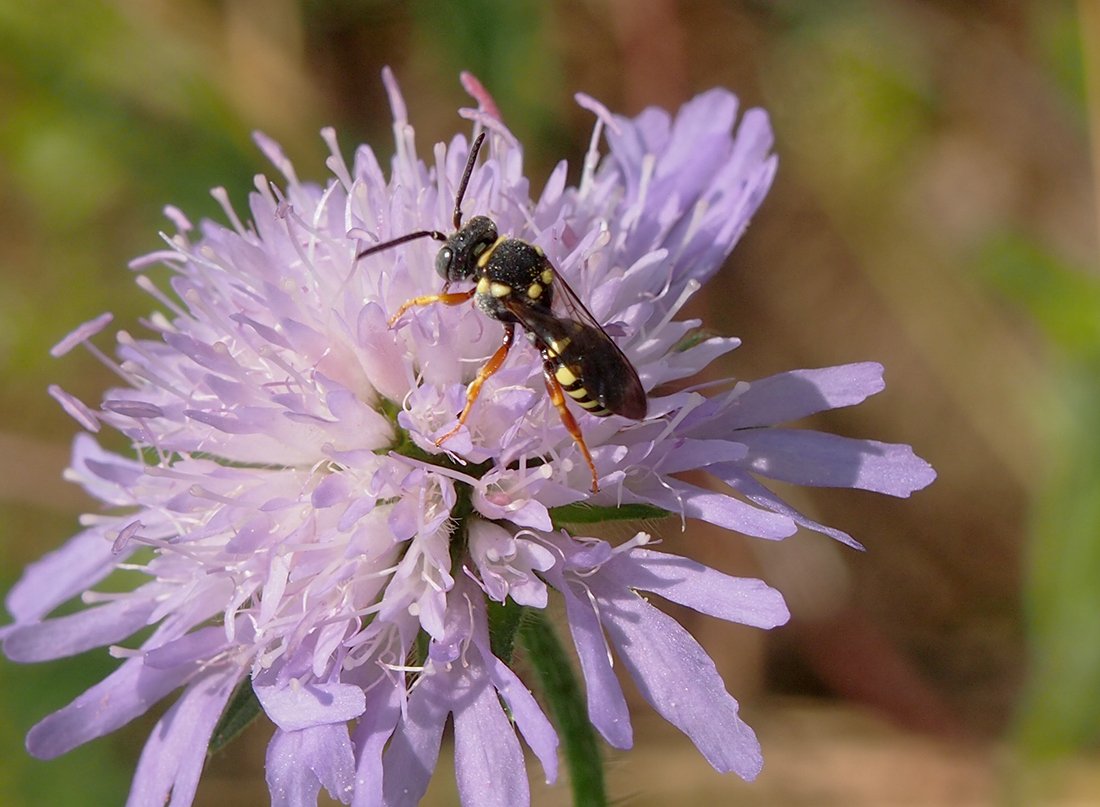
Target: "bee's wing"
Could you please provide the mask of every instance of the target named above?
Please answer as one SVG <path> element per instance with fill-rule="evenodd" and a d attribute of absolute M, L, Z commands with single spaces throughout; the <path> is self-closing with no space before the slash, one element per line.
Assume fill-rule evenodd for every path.
<path fill-rule="evenodd" d="M 559 275 L 553 283 L 555 297 L 564 316 L 560 316 L 545 309 L 526 305 L 514 299 L 506 303 L 509 310 L 534 338 L 541 350 L 547 350 L 557 363 L 567 367 L 581 380 L 591 397 L 612 413 L 639 420 L 646 416 L 647 402 L 645 391 L 632 364 Z"/>
<path fill-rule="evenodd" d="M 635 369 L 631 362 L 586 307 L 559 272 L 554 274 L 555 300 L 568 317 L 585 325 L 592 330 L 593 354 L 582 366 L 588 375 L 600 374 L 608 378 L 608 386 L 615 385 L 615 391 L 608 390 L 606 396 L 597 393 L 597 398 L 612 412 L 639 420 L 646 416 L 647 406 L 646 394 Z"/>

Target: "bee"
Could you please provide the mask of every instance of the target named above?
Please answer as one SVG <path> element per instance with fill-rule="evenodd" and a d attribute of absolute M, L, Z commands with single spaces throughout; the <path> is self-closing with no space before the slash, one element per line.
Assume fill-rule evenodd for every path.
<path fill-rule="evenodd" d="M 455 435 L 467 420 L 485 382 L 501 368 L 515 340 L 515 328 L 518 323 L 541 356 L 545 386 L 561 420 L 583 455 L 592 476 L 592 492 L 599 492 L 597 471 L 579 425 L 566 405 L 567 397 L 592 416 L 604 417 L 614 414 L 640 421 L 647 415 L 646 393 L 632 364 L 556 271 L 540 247 L 522 240 L 499 235 L 495 221 L 479 214 L 463 225 L 462 202 L 485 136 L 483 131 L 474 141 L 456 194 L 451 235 L 435 230 L 416 231 L 360 251 L 357 260 L 423 237 L 442 242 L 434 264 L 444 283 L 440 293 L 415 297 L 402 304 L 388 322 L 391 328 L 409 309 L 438 303 L 453 306 L 472 300 L 480 311 L 503 325 L 503 341 L 467 388 L 465 405 L 453 428 L 434 442 L 438 447 Z M 451 292 L 451 284 L 474 280 L 473 289 Z"/>

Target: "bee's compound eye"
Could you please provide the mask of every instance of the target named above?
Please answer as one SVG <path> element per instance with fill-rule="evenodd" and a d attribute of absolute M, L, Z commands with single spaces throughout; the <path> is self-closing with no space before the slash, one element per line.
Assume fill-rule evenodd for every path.
<path fill-rule="evenodd" d="M 435 264 L 436 270 L 441 277 L 449 279 L 450 270 L 454 259 L 454 252 L 450 246 L 444 246 L 437 253 Z"/>

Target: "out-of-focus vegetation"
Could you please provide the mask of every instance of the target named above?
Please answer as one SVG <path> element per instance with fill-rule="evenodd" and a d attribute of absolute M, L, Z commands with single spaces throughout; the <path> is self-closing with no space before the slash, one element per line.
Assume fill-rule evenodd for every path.
<path fill-rule="evenodd" d="M 264 165 L 248 134 L 258 128 L 281 142 L 303 176 L 325 178 L 319 127 L 333 123 L 347 152 L 361 139 L 388 155 L 390 121 L 378 73 L 388 63 L 401 81 L 421 148 L 461 127 L 459 69 L 476 72 L 527 149 L 534 188 L 562 155 L 578 165 L 592 121 L 570 98 L 580 89 L 629 114 L 651 103 L 671 107 L 718 83 L 773 114 L 781 169 L 775 188 L 722 277 L 698 301 L 694 313 L 746 342 L 720 369 L 748 379 L 791 368 L 873 359 L 887 365 L 888 390 L 864 406 L 826 419 L 830 430 L 911 444 L 941 472 L 935 486 L 904 503 L 830 490 L 798 500 L 814 516 L 850 529 L 870 550 L 859 556 L 807 535 L 770 547 L 699 531 L 665 538 L 720 569 L 763 575 L 789 596 L 796 619 L 763 642 L 701 620 L 693 624 L 762 733 L 770 766 L 752 787 L 715 777 L 700 786 L 753 803 L 802 803 L 782 772 L 819 784 L 829 763 L 783 753 L 833 745 L 838 724 L 800 724 L 797 745 L 768 725 L 788 725 L 778 694 L 874 711 L 953 750 L 960 737 L 980 741 L 981 786 L 935 802 L 967 804 L 1004 794 L 1057 799 L 1067 765 L 1095 773 L 1100 722 L 1100 349 L 1096 176 L 1100 29 L 1092 0 L 964 3 L 937 1 L 489 0 L 468 3 L 416 0 L 94 2 L 0 0 L 0 449 L 0 587 L 11 586 L 21 567 L 74 533 L 84 499 L 59 478 L 75 425 L 45 396 L 52 382 L 93 403 L 113 379 L 83 351 L 52 361 L 47 349 L 76 324 L 111 309 L 119 327 L 135 330 L 152 303 L 132 283 L 127 261 L 157 248 L 162 206 L 175 203 L 193 219 L 222 216 L 207 190 L 221 184 L 239 206 Z M 102 653 L 29 669 L 0 661 L 0 804 L 121 804 L 149 720 L 48 764 L 29 760 L 21 748 L 25 729 L 97 680 L 116 663 Z M 199 800 L 206 805 L 262 802 L 262 769 L 243 753 L 217 762 Z M 890 758 L 877 756 L 829 777 L 837 803 L 887 803 Z M 567 789 L 540 794 L 545 803 L 565 803 Z M 642 790 L 635 803 L 668 803 Z"/>

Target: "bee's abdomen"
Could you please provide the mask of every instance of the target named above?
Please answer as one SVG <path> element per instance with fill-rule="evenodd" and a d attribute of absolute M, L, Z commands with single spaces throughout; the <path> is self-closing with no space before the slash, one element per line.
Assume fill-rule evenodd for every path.
<path fill-rule="evenodd" d="M 564 392 L 581 407 L 594 416 L 603 417 L 608 416 L 613 413 L 592 396 L 585 385 L 583 377 L 577 366 L 566 363 L 555 357 L 551 359 L 555 366 L 554 376 Z"/>

